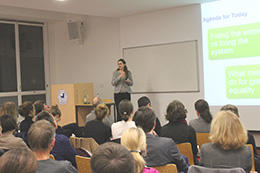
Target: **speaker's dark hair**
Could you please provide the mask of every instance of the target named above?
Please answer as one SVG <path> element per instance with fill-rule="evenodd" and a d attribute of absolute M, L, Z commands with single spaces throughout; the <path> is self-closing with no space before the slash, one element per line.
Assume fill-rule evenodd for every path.
<path fill-rule="evenodd" d="M 121 61 L 124 65 L 124 69 L 123 70 L 125 73 L 126 79 L 128 79 L 128 67 L 127 69 L 126 61 L 123 59 L 121 58 L 116 62 Z"/>

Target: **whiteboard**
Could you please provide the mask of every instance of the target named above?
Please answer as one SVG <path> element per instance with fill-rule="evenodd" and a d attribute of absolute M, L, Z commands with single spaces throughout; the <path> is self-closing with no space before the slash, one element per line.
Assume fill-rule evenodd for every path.
<path fill-rule="evenodd" d="M 199 92 L 198 52 L 197 49 L 197 40 L 192 41 L 178 42 L 169 43 L 165 44 L 151 45 L 137 47 L 133 47 L 123 48 L 123 57 L 125 58 L 128 69 L 132 72 L 134 84 L 132 88 L 133 93 L 166 92 Z"/>

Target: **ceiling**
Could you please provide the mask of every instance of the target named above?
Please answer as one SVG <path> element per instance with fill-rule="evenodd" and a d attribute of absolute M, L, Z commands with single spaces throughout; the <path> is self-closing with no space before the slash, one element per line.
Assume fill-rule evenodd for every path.
<path fill-rule="evenodd" d="M 110 17 L 121 17 L 126 16 L 148 12 L 181 6 L 201 3 L 205 2 L 214 1 L 212 0 L 67 0 L 63 2 L 59 2 L 55 0 L 0 0 L 0 5 L 4 7 L 18 7 L 37 10 L 41 10 L 59 12 L 74 14 L 87 15 L 99 16 Z"/>

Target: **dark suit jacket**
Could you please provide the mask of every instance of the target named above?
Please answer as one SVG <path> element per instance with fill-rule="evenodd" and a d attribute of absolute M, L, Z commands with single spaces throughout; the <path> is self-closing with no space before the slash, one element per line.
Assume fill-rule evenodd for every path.
<path fill-rule="evenodd" d="M 171 163 L 177 164 L 176 165 L 178 170 L 181 171 L 187 172 L 188 168 L 188 166 L 173 140 L 169 138 L 167 138 L 155 136 L 151 134 L 146 134 L 147 152 L 146 156 L 144 158 L 146 162 L 147 166 L 153 167 L 154 166 L 158 166 L 165 165 Z"/>
<path fill-rule="evenodd" d="M 194 129 L 190 126 L 189 127 L 185 121 L 181 121 L 183 122 L 170 122 L 161 128 L 161 136 L 171 138 L 178 144 L 187 142 L 191 143 L 193 155 L 194 155 L 194 159 L 196 158 L 198 152 L 197 145 L 196 133 Z M 194 160 L 195 162 L 196 163 L 198 161 Z"/>
<path fill-rule="evenodd" d="M 156 135 L 160 136 L 162 126 L 161 128 L 161 124 L 158 118 L 156 118 L 156 125 L 154 131 L 158 134 Z"/>

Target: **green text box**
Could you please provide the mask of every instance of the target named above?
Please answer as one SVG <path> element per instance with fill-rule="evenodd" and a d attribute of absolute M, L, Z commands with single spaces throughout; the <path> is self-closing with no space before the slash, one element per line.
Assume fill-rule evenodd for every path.
<path fill-rule="evenodd" d="M 260 98 L 260 64 L 256 64 L 258 65 L 237 66 L 226 67 L 226 92 L 227 98 L 232 98 L 236 99 L 243 98 Z"/>
<path fill-rule="evenodd" d="M 209 59 L 214 60 L 222 59 L 239 58 L 252 57 L 256 56 L 260 56 L 260 23 L 255 23 L 251 24 L 243 25 L 221 28 L 213 29 L 208 30 L 208 51 Z"/>

